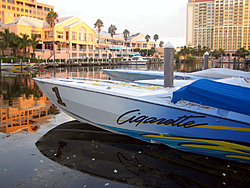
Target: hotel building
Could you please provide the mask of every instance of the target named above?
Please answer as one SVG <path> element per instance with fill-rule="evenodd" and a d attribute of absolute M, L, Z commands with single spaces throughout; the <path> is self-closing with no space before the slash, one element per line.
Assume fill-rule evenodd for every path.
<path fill-rule="evenodd" d="M 55 59 L 73 59 L 80 58 L 80 59 L 88 57 L 89 58 L 100 58 L 107 59 L 111 56 L 113 58 L 134 55 L 134 48 L 147 49 L 151 49 L 154 45 L 153 41 L 146 42 L 144 33 L 131 33 L 129 37 L 126 42 L 122 34 L 117 34 L 112 38 L 109 33 L 105 32 L 100 32 L 100 44 L 99 41 L 99 35 L 94 29 L 90 27 L 85 23 L 77 17 L 71 16 L 73 17 L 64 17 L 58 18 L 58 22 L 56 22 L 54 30 L 55 50 Z M 20 17 L 16 17 L 14 21 L 6 24 L 2 24 L 0 28 L 1 29 L 9 28 L 10 32 L 14 32 L 16 34 L 24 33 L 30 36 L 37 34 L 40 41 L 35 52 L 35 57 L 41 59 L 53 59 L 53 32 L 51 28 L 45 20 L 40 20 L 36 18 L 22 16 Z M 32 53 L 32 48 L 28 50 Z"/>
<path fill-rule="evenodd" d="M 222 48 L 225 52 L 229 53 L 233 53 L 240 48 L 244 47 L 245 49 L 250 50 L 250 5 L 249 0 L 189 0 L 187 6 L 187 22 L 186 41 L 186 45 L 194 47 L 199 45 L 204 46 L 208 46 L 212 50 L 218 49 Z"/>
<path fill-rule="evenodd" d="M 145 37 L 143 33 L 132 33 L 126 42 L 122 34 L 116 34 L 112 39 L 109 33 L 105 32 L 100 32 L 100 44 L 98 33 L 77 17 L 74 16 L 70 17 L 59 17 L 54 29 L 54 34 L 51 28 L 45 20 L 46 16 L 49 11 L 54 10 L 53 6 L 36 2 L 36 0 L 1 0 L 0 11 L 1 11 L 0 20 L 0 31 L 6 28 L 18 35 L 22 33 L 30 36 L 37 34 L 40 41 L 35 52 L 35 57 L 42 59 L 54 59 L 53 46 L 53 35 L 54 35 L 55 45 L 55 59 L 86 58 L 84 57 L 93 58 L 102 58 L 106 59 L 110 57 L 116 58 L 117 57 L 129 56 L 134 54 L 133 49 L 137 48 L 144 49 L 150 49 L 155 46 L 153 41 L 146 42 Z M 31 55 L 32 49 L 28 49 Z"/>
<path fill-rule="evenodd" d="M 37 2 L 35 1 L 37 0 L 0 0 L 1 4 L 0 5 L 0 23 L 1 21 L 3 25 L 4 24 L 14 21 L 14 18 L 23 16 L 35 18 L 43 20 L 46 16 L 49 11 L 54 10 L 54 6 L 49 5 Z"/>

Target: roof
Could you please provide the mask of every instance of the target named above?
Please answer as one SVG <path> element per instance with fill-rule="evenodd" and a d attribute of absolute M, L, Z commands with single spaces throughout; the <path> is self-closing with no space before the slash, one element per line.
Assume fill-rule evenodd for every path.
<path fill-rule="evenodd" d="M 22 16 L 20 17 L 14 18 L 16 19 L 12 22 L 5 24 L 1 25 L 4 26 L 5 26 L 18 25 L 16 24 L 21 25 L 25 25 L 35 27 L 43 27 L 44 21 L 45 20 L 41 20 L 34 18 Z"/>
<path fill-rule="evenodd" d="M 130 35 L 127 40 L 127 41 L 131 41 L 133 40 L 141 34 L 143 33 L 138 32 L 136 33 L 130 33 Z M 124 39 L 124 37 L 123 33 L 119 33 L 117 34 L 116 34 L 112 37 L 116 38 L 119 38 Z M 109 33 L 105 31 L 101 31 L 100 36 L 102 36 L 111 37 Z M 146 41 L 144 37 L 140 37 L 137 41 L 141 42 L 145 42 Z M 99 35 L 98 31 L 97 33 L 96 31 L 96 35 Z"/>
<path fill-rule="evenodd" d="M 75 17 L 76 16 L 70 16 L 68 17 L 61 17 L 57 19 L 59 20 L 54 23 L 57 25 L 63 23 L 63 22 L 71 19 Z M 44 27 L 50 27 L 48 23 L 44 20 L 43 28 Z"/>
<path fill-rule="evenodd" d="M 23 16 L 19 17 L 16 17 L 14 21 L 6 24 L 1 25 L 4 26 L 18 25 L 16 24 L 21 25 L 25 25 L 35 27 L 49 27 L 49 24 L 45 21 L 47 20 L 42 20 L 35 18 Z M 56 22 L 56 25 L 61 23 L 67 20 L 74 18 L 74 16 L 69 16 L 71 17 L 64 17 L 58 18 L 58 22 Z"/>
<path fill-rule="evenodd" d="M 137 40 L 135 41 L 139 42 L 146 42 L 146 39 L 142 37 L 141 37 Z"/>

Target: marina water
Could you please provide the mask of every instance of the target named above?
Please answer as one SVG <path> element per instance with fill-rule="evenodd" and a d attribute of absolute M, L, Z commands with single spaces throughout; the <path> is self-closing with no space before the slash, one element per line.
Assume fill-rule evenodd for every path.
<path fill-rule="evenodd" d="M 38 77 L 82 77 L 104 79 L 110 79 L 100 70 L 111 68 L 136 68 L 156 70 L 163 70 L 163 64 L 152 64 L 145 67 L 134 67 L 113 65 L 109 66 L 68 67 L 52 69 L 28 70 L 21 73 L 17 71 L 2 70 L 0 81 L 0 110 L 1 114 L 0 129 L 0 174 L 1 186 L 6 187 L 115 187 L 229 187 L 249 187 L 250 164 L 238 163 L 180 151 L 165 146 L 149 144 L 129 137 L 114 134 L 76 121 L 59 111 L 39 89 L 31 78 Z M 201 70 L 201 63 L 191 64 L 175 64 L 175 71 L 191 72 Z M 216 67 L 222 67 L 219 63 Z"/>

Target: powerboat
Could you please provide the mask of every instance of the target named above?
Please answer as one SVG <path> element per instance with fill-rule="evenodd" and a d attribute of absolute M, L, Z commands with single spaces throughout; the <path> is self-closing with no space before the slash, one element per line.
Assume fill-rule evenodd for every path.
<path fill-rule="evenodd" d="M 132 65 L 146 65 L 146 64 L 148 61 L 149 60 L 145 57 L 143 57 L 139 54 L 135 54 L 131 57 L 124 57 L 121 62 L 124 64 L 125 63 Z"/>
<path fill-rule="evenodd" d="M 14 67 L 19 65 L 19 63 L 1 63 L 1 69 L 4 69 L 2 70 L 6 69 L 10 69 L 14 68 Z"/>
<path fill-rule="evenodd" d="M 225 83 L 236 85 L 244 87 L 250 87 L 250 80 L 245 78 L 239 77 L 230 77 L 232 78 L 228 78 L 213 80 L 215 81 Z M 142 84 L 152 85 L 159 86 L 164 86 L 164 80 L 162 79 L 153 79 L 149 80 L 140 80 L 134 81 L 135 83 Z M 176 86 L 183 86 L 189 84 L 196 80 L 173 80 L 173 85 Z"/>
<path fill-rule="evenodd" d="M 116 133 L 127 135 L 150 143 L 163 144 L 179 150 L 230 160 L 250 163 L 250 97 L 250 88 L 215 81 L 206 79 L 200 79 L 184 86 L 178 87 L 165 88 L 158 86 L 150 86 L 133 83 L 128 83 L 116 81 L 81 78 L 34 78 L 36 83 L 50 100 L 65 113 L 81 122 L 88 123 L 97 127 Z"/>
<path fill-rule="evenodd" d="M 241 77 L 245 78 L 250 79 L 250 72 L 246 72 L 238 70 L 234 70 L 226 68 L 210 68 L 212 69 L 208 69 L 200 71 L 189 73 L 178 72 L 174 72 L 174 79 L 183 80 L 194 80 L 203 78 L 215 80 L 216 79 L 220 79 L 234 77 Z M 103 69 L 102 71 L 110 77 L 115 80 L 129 82 L 133 82 L 137 80 L 146 80 L 159 79 L 163 79 L 164 77 L 164 72 L 162 71 L 147 70 L 135 69 Z"/>

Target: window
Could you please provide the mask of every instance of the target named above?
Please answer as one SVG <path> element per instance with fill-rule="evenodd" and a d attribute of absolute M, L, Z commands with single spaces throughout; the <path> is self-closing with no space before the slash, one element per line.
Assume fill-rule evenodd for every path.
<path fill-rule="evenodd" d="M 73 43 L 72 46 L 72 51 L 77 51 L 77 44 Z"/>
<path fill-rule="evenodd" d="M 87 47 L 86 45 L 81 45 L 80 43 L 79 47 L 79 51 L 86 51 Z"/>
<path fill-rule="evenodd" d="M 66 34 L 66 40 L 69 40 L 69 32 L 68 31 L 64 34 Z"/>
<path fill-rule="evenodd" d="M 106 39 L 102 38 L 100 38 L 100 43 L 102 44 L 106 44 Z M 93 36 L 92 33 L 91 35 Z M 90 40 L 89 42 L 91 42 Z"/>
<path fill-rule="evenodd" d="M 80 28 L 79 31 L 79 41 L 86 41 L 86 30 L 84 28 Z"/>
<path fill-rule="evenodd" d="M 76 40 L 77 39 L 76 34 L 76 32 L 72 32 L 72 40 Z"/>
<path fill-rule="evenodd" d="M 36 32 L 37 38 L 41 39 L 39 38 L 41 38 L 41 34 L 37 33 Z M 31 36 L 35 35 L 36 34 L 31 34 Z"/>
<path fill-rule="evenodd" d="M 93 45 L 89 45 L 89 51 L 93 51 Z"/>
<path fill-rule="evenodd" d="M 6 6 L 7 5 L 2 5 L 2 9 L 3 7 L 5 10 Z"/>
<path fill-rule="evenodd" d="M 51 43 L 45 43 L 45 49 L 48 49 L 53 50 L 53 44 Z"/>
<path fill-rule="evenodd" d="M 45 31 L 45 37 L 46 39 L 51 38 L 53 38 L 53 32 L 51 31 Z"/>
<path fill-rule="evenodd" d="M 45 11 L 49 12 L 50 10 L 50 8 L 44 7 L 44 11 Z"/>
<path fill-rule="evenodd" d="M 89 42 L 93 42 L 93 34 L 89 34 Z M 101 40 L 101 42 L 102 42 L 102 41 Z M 104 41 L 104 43 L 105 43 L 105 42 Z"/>
<path fill-rule="evenodd" d="M 61 32 L 57 31 L 57 38 L 62 39 L 63 39 L 63 32 Z"/>

